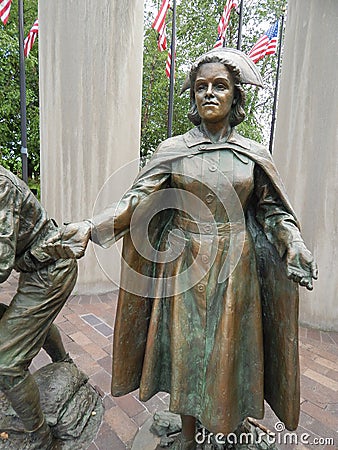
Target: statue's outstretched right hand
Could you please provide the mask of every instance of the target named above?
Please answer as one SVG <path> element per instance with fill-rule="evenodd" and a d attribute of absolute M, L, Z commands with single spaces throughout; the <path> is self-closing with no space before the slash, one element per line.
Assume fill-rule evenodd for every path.
<path fill-rule="evenodd" d="M 289 278 L 310 290 L 314 289 L 313 288 L 313 279 L 317 281 L 318 275 L 318 270 L 317 265 L 310 251 L 308 250 L 303 241 L 294 241 L 289 247 L 286 254 L 287 274 L 288 278 Z"/>
<path fill-rule="evenodd" d="M 91 235 L 91 223 L 88 221 L 83 221 L 81 222 L 71 223 L 67 224 L 60 228 L 58 232 L 47 240 L 41 247 L 43 251 L 56 259 L 80 259 L 84 254 Z"/>

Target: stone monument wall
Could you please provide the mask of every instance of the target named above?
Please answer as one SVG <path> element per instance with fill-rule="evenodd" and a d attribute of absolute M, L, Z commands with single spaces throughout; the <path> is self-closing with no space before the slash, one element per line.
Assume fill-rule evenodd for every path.
<path fill-rule="evenodd" d="M 41 131 L 41 168 L 42 202 L 51 216 L 61 223 L 67 221 L 78 221 L 91 216 L 96 199 L 102 186 L 116 170 L 130 161 L 137 159 L 139 154 L 143 29 L 143 0 L 102 0 L 94 3 L 90 0 L 41 0 L 39 4 L 39 43 Z M 108 251 L 101 251 L 97 259 L 91 243 L 85 258 L 80 261 L 79 278 L 76 291 L 84 293 L 109 291 L 114 287 L 100 266 L 105 266 L 116 275 L 119 270 L 119 257 Z M 130 184 L 138 169 L 137 162 L 121 176 L 115 175 L 109 194 L 100 195 L 98 210 L 111 201 Z"/>
<path fill-rule="evenodd" d="M 338 0 L 289 0 L 278 110 L 274 156 L 275 160 L 285 182 L 289 195 L 302 224 L 302 232 L 308 246 L 313 251 L 319 265 L 319 278 L 312 293 L 301 288 L 301 321 L 315 327 L 338 330 L 338 272 L 337 268 L 338 254 L 338 219 L 337 215 L 338 181 L 338 136 L 337 129 L 338 107 L 337 69 L 338 65 L 338 36 L 337 32 L 338 20 Z"/>

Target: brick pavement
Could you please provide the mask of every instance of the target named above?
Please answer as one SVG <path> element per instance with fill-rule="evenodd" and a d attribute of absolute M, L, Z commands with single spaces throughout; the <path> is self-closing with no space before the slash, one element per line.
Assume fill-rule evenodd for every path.
<path fill-rule="evenodd" d="M 61 332 L 65 346 L 78 366 L 90 377 L 90 381 L 102 394 L 105 407 L 104 420 L 96 438 L 88 450 L 121 450 L 130 449 L 137 431 L 155 411 L 166 409 L 168 404 L 168 394 L 160 393 L 147 402 L 142 404 L 138 399 L 136 391 L 124 397 L 114 398 L 110 397 L 111 346 L 116 306 L 116 293 L 102 295 L 72 296 L 55 321 Z M 338 448 L 338 332 L 327 332 L 301 327 L 300 332 L 301 392 L 301 410 L 300 423 L 296 434 L 306 439 L 305 433 L 309 434 L 308 442 L 313 444 L 304 443 L 280 445 L 281 450 L 301 449 L 329 449 Z M 14 274 L 0 286 L 0 301 L 8 304 L 16 288 L 18 275 Z M 33 371 L 50 362 L 49 357 L 42 350 L 33 361 L 30 369 Z M 272 431 L 278 420 L 267 406 L 264 420 L 259 421 Z M 315 439 L 326 439 L 334 437 L 335 445 L 325 445 L 323 440 L 320 445 L 314 445 Z"/>

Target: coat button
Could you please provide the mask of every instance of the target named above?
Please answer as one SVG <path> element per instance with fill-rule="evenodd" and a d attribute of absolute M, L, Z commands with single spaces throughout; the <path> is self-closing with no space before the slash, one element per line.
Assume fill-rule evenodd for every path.
<path fill-rule="evenodd" d="M 208 147 L 204 144 L 203 144 L 199 146 L 200 151 L 201 150 L 204 150 Z"/>
<path fill-rule="evenodd" d="M 210 165 L 209 168 L 210 171 L 215 172 L 217 170 L 217 166 L 215 165 Z"/>
<path fill-rule="evenodd" d="M 210 193 L 206 195 L 205 199 L 207 203 L 210 203 L 214 200 L 215 196 L 214 194 Z"/>
<path fill-rule="evenodd" d="M 206 233 L 208 233 L 212 230 L 212 226 L 209 224 L 205 225 L 204 224 L 203 228 Z"/>
<path fill-rule="evenodd" d="M 197 285 L 199 286 L 197 287 L 199 292 L 204 292 L 205 290 L 205 286 L 201 283 Z"/>
<path fill-rule="evenodd" d="M 209 257 L 206 255 L 202 255 L 202 262 L 206 264 L 207 263 L 209 262 Z"/>

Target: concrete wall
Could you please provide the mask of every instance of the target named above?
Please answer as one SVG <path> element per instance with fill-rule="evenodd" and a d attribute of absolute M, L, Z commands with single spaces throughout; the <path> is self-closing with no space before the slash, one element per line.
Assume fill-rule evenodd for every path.
<path fill-rule="evenodd" d="M 39 34 L 41 125 L 41 166 L 42 202 L 51 216 L 61 223 L 65 221 L 78 221 L 91 216 L 96 198 L 103 184 L 117 169 L 129 161 L 138 158 L 139 150 L 143 27 L 143 0 L 101 0 L 95 3 L 91 0 L 40 0 L 39 5 Z M 80 261 L 80 271 L 77 292 L 100 292 L 110 290 L 114 287 L 104 274 L 91 247 L 85 258 Z M 123 173 L 123 181 L 116 177 L 109 195 L 100 196 L 99 209 L 131 182 L 137 172 L 137 163 Z M 107 251 L 100 253 L 99 259 L 114 273 L 119 272 L 119 259 Z"/>
<path fill-rule="evenodd" d="M 337 43 L 338 5 L 337 0 L 289 0 L 280 90 L 274 157 L 287 188 L 288 193 L 302 224 L 302 232 L 308 246 L 313 252 L 319 264 L 319 278 L 312 293 L 301 288 L 301 322 L 320 328 L 338 330 L 338 226 L 337 208 L 338 188 L 338 136 L 337 129 L 338 107 L 337 71 L 338 63 Z"/>

